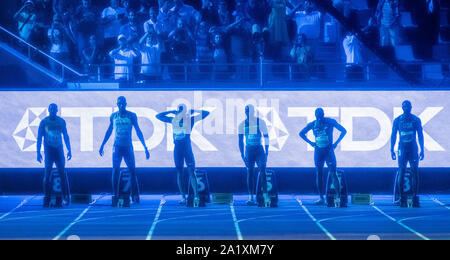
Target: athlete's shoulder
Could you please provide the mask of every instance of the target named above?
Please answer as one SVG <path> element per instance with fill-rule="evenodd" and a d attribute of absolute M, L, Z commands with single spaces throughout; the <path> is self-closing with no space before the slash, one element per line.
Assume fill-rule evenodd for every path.
<path fill-rule="evenodd" d="M 130 118 L 137 119 L 137 114 L 128 110 L 127 109 L 127 114 Z"/>
<path fill-rule="evenodd" d="M 334 125 L 337 124 L 337 120 L 334 120 L 336 119 L 326 117 L 325 120 L 328 124 Z"/>

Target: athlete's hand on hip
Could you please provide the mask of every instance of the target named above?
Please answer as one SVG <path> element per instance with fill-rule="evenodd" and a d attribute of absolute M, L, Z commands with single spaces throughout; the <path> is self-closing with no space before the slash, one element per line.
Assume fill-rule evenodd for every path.
<path fill-rule="evenodd" d="M 317 143 L 313 142 L 308 143 L 314 148 L 316 148 L 316 144 Z"/>
<path fill-rule="evenodd" d="M 102 146 L 99 151 L 99 154 L 102 158 L 104 154 L 104 147 Z"/>
<path fill-rule="evenodd" d="M 42 158 L 43 160 L 41 153 L 38 152 L 37 155 L 37 161 L 40 163 L 42 163 Z"/>
<path fill-rule="evenodd" d="M 338 144 L 336 143 L 332 145 L 334 151 L 338 146 Z"/>
<path fill-rule="evenodd" d="M 149 160 L 150 158 L 150 154 L 148 150 L 149 149 L 145 149 L 146 159 Z"/>
<path fill-rule="evenodd" d="M 67 159 L 69 162 L 72 158 L 72 154 L 71 151 L 68 151 L 67 155 Z"/>
<path fill-rule="evenodd" d="M 425 156 L 423 149 L 420 153 L 420 159 L 421 161 L 424 160 Z"/>
<path fill-rule="evenodd" d="M 392 160 L 395 160 L 393 161 L 397 160 L 397 156 L 395 152 L 393 151 L 391 151 L 391 156 Z"/>

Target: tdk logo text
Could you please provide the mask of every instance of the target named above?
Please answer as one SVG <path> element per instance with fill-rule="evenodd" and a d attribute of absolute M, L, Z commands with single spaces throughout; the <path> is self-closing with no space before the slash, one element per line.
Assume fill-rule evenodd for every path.
<path fill-rule="evenodd" d="M 348 131 L 348 135 L 344 138 L 340 150 L 345 151 L 378 151 L 389 143 L 393 120 L 381 109 L 374 107 L 324 107 L 327 116 L 337 119 Z M 297 138 L 298 131 L 303 127 L 305 122 L 315 121 L 314 115 L 315 107 L 288 107 L 286 111 L 281 111 L 277 102 L 272 101 L 272 106 L 257 106 L 258 116 L 268 123 L 271 151 L 282 151 L 288 140 L 304 145 L 298 140 L 289 139 L 289 137 Z M 210 116 L 203 122 L 196 126 L 191 135 L 192 141 L 201 151 L 210 152 L 215 152 L 220 150 L 229 149 L 229 147 L 219 147 L 214 143 L 215 138 L 226 138 L 237 135 L 237 126 L 243 119 L 242 110 L 232 109 L 227 106 L 221 107 L 210 104 L 202 108 L 211 112 Z M 59 112 L 64 119 L 78 118 L 80 126 L 80 133 L 74 133 L 69 129 L 72 138 L 79 136 L 80 152 L 92 152 L 98 148 L 94 146 L 94 131 L 105 131 L 107 126 L 96 123 L 99 118 L 108 118 L 115 111 L 113 107 L 62 107 Z M 40 122 L 47 114 L 47 109 L 43 107 L 29 107 L 25 112 L 12 135 L 22 152 L 36 151 L 36 142 L 37 130 Z M 165 124 L 156 119 L 156 115 L 159 111 L 146 107 L 130 107 L 129 110 L 135 112 L 138 116 L 140 121 L 147 120 L 151 123 L 153 130 L 150 137 L 144 133 L 147 139 L 146 143 L 151 150 L 161 145 L 165 145 L 168 152 L 173 150 L 172 130 L 170 125 Z M 418 114 L 424 127 L 425 147 L 428 151 L 446 151 L 431 135 L 426 132 L 426 125 L 443 110 L 443 107 L 428 107 Z M 380 128 L 370 129 L 364 131 L 372 131 L 376 137 L 369 140 L 355 140 L 354 133 L 366 126 L 354 124 L 356 118 L 368 118 L 377 122 Z M 402 113 L 401 108 L 393 108 L 394 119 Z M 134 146 L 137 151 L 143 150 L 139 142 L 135 142 Z M 303 149 L 312 150 L 305 146 L 299 146 Z M 288 132 L 296 130 L 295 134 Z"/>

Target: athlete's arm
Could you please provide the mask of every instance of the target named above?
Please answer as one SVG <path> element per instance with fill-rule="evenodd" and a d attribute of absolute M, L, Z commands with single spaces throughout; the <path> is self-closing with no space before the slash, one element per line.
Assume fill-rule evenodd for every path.
<path fill-rule="evenodd" d="M 132 118 L 132 122 L 135 129 L 137 135 L 145 150 L 146 156 L 147 161 L 150 157 L 150 154 L 146 145 L 144 137 L 142 132 L 139 126 L 138 121 L 136 114 L 133 114 Z"/>
<path fill-rule="evenodd" d="M 72 158 L 72 154 L 70 140 L 67 129 L 66 123 L 63 119 L 63 128 L 62 130 L 64 141 L 66 145 L 67 151 L 68 149 L 67 159 L 69 162 Z"/>
<path fill-rule="evenodd" d="M 312 130 L 313 126 L 313 124 L 312 123 L 308 124 L 304 129 L 303 128 L 299 134 L 300 137 L 309 144 L 313 147 L 315 148 L 316 146 L 316 144 L 308 139 L 307 134 L 308 132 Z"/>
<path fill-rule="evenodd" d="M 335 143 L 334 145 L 333 143 L 333 148 L 336 149 L 336 148 L 343 139 L 347 133 L 347 130 L 340 124 L 336 121 L 334 121 L 334 127 L 341 132 L 341 133 L 338 139 Z"/>
<path fill-rule="evenodd" d="M 173 114 L 177 113 L 175 112 L 177 111 L 166 111 L 168 112 L 163 112 L 156 115 L 156 118 L 161 121 L 167 123 L 172 123 L 173 117 L 168 117 L 168 115 Z"/>
<path fill-rule="evenodd" d="M 395 157 L 397 157 L 394 150 L 397 139 L 398 127 L 398 121 L 399 120 L 395 119 L 393 125 L 393 127 L 391 137 L 391 156 L 393 160 L 394 160 L 398 159 Z"/>
<path fill-rule="evenodd" d="M 204 119 L 208 116 L 210 115 L 210 113 L 209 111 L 201 110 L 191 110 L 191 115 L 197 113 L 199 114 L 197 115 L 192 117 L 192 124 L 196 124 L 195 123 Z"/>
<path fill-rule="evenodd" d="M 268 130 L 267 126 L 264 120 L 259 120 L 260 125 L 260 129 L 263 135 L 264 139 L 265 146 L 265 150 L 266 158 L 267 158 L 269 154 L 269 150 L 270 142 Z"/>
<path fill-rule="evenodd" d="M 38 129 L 37 146 L 37 161 L 40 163 L 42 163 L 42 158 L 41 151 L 42 141 L 44 133 L 44 123 L 45 122 L 41 121 Z"/>
<path fill-rule="evenodd" d="M 425 156 L 424 151 L 424 140 L 423 129 L 422 124 L 420 119 L 418 119 L 417 124 L 418 124 L 417 129 L 419 143 L 420 149 L 420 160 L 423 160 Z"/>
<path fill-rule="evenodd" d="M 108 141 L 112 134 L 113 130 L 113 120 L 112 115 L 110 119 L 110 124 L 105 134 L 105 136 L 99 151 L 100 156 L 103 156 L 104 152 L 104 147 L 105 145 Z"/>

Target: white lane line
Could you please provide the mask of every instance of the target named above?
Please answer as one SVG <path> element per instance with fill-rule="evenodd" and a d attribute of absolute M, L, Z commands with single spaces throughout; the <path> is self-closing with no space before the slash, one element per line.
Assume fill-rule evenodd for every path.
<path fill-rule="evenodd" d="M 331 240 L 338 240 L 323 226 L 320 222 L 322 221 L 318 221 L 310 212 L 303 204 L 301 200 L 298 198 L 296 198 L 297 201 L 302 208 L 313 221 L 330 239 Z"/>
<path fill-rule="evenodd" d="M 417 236 L 424 240 L 431 240 L 419 232 L 418 232 L 412 228 L 404 224 L 403 225 L 403 221 L 409 220 L 411 218 L 407 219 L 397 220 L 376 206 L 374 205 L 371 206 L 381 214 L 385 216 L 389 219 L 398 224 L 407 230 L 411 232 Z"/>
<path fill-rule="evenodd" d="M 86 209 L 84 209 L 82 213 L 72 222 L 62 231 L 56 236 L 52 239 L 54 240 L 58 240 L 70 230 L 73 226 L 79 222 L 82 218 L 94 205 L 99 199 L 103 198 L 103 196 L 99 196 L 92 202 L 89 205 Z"/>
<path fill-rule="evenodd" d="M 6 213 L 1 216 L 0 215 L 0 220 L 4 219 L 5 218 L 13 213 L 20 208 L 25 204 L 36 197 L 36 195 L 34 196 L 32 196 L 25 199 L 17 206 L 13 209 Z"/>
<path fill-rule="evenodd" d="M 239 225 L 239 220 L 238 222 L 235 210 L 233 203 L 230 203 L 230 208 L 232 215 L 233 220 L 235 227 L 236 232 L 238 239 L 238 240 L 242 241 L 243 239 L 243 238 Z"/>
<path fill-rule="evenodd" d="M 447 209 L 450 210 L 450 207 L 448 206 L 444 203 L 433 197 L 430 197 L 432 201 L 433 201 L 438 204 Z"/>
<path fill-rule="evenodd" d="M 151 227 L 148 233 L 146 240 L 151 240 L 154 233 L 154 231 L 158 222 L 159 222 L 159 218 L 161 214 L 162 210 L 163 207 L 166 202 L 165 198 L 163 197 L 160 202 L 158 209 Z"/>

